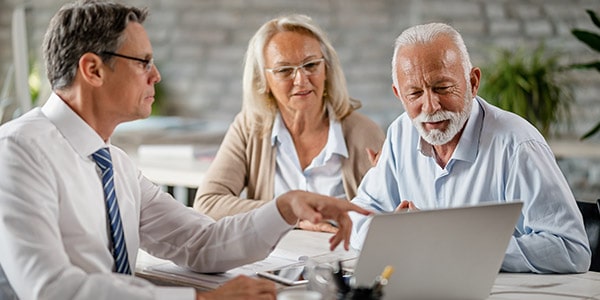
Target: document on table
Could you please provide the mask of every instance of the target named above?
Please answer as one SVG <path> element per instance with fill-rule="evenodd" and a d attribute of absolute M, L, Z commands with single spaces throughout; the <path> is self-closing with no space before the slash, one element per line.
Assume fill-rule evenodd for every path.
<path fill-rule="evenodd" d="M 264 260 L 242 266 L 228 271 L 224 273 L 212 274 L 194 272 L 188 269 L 178 266 L 171 262 L 168 262 L 150 266 L 143 269 L 143 273 L 178 283 L 204 288 L 211 289 L 217 288 L 229 280 L 239 275 L 255 276 L 257 272 L 277 269 L 295 264 L 304 264 L 307 259 L 312 259 L 319 263 L 335 262 L 339 260 L 347 260 L 354 259 L 358 256 L 358 252 L 351 250 L 346 252 L 341 245 L 333 251 L 329 251 L 329 245 L 328 241 L 332 234 L 300 230 L 293 230 L 284 236 L 271 254 Z"/>

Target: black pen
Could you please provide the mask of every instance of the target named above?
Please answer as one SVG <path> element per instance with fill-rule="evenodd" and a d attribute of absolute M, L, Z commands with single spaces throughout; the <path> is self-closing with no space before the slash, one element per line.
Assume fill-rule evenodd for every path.
<path fill-rule="evenodd" d="M 342 262 L 338 260 L 338 268 L 337 272 L 334 272 L 334 279 L 336 284 L 338 288 L 338 293 L 345 294 L 350 290 L 350 288 L 343 278 L 343 273 Z"/>

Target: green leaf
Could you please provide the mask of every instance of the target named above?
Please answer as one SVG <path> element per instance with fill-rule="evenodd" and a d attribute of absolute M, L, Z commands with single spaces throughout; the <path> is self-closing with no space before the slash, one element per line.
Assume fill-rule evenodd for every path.
<path fill-rule="evenodd" d="M 600 35 L 588 31 L 576 29 L 572 29 L 572 34 L 578 39 L 583 42 L 591 48 L 597 51 L 598 52 L 600 52 Z"/>
<path fill-rule="evenodd" d="M 559 54 L 548 52 L 542 44 L 535 49 L 522 48 L 510 50 L 500 50 L 493 61 L 483 68 L 486 75 L 482 80 L 479 92 L 481 96 L 491 103 L 501 108 L 515 113 L 523 117 L 535 126 L 546 136 L 550 134 L 552 124 L 564 120 L 569 122 L 569 106 L 573 101 L 572 87 L 567 82 L 558 80 L 557 75 L 564 68 L 558 64 Z"/>
<path fill-rule="evenodd" d="M 600 35 L 587 31 L 578 29 L 574 29 L 570 32 L 578 39 L 583 42 L 591 48 L 600 53 Z M 569 67 L 575 69 L 594 69 L 600 72 L 600 61 L 596 61 L 594 62 L 575 64 L 570 65 Z M 591 20 L 595 25 L 596 27 L 600 28 L 600 20 L 597 16 L 595 12 L 591 10 L 586 10 Z M 600 131 L 600 122 L 596 126 L 586 133 L 579 139 L 583 140 L 586 139 Z"/>
<path fill-rule="evenodd" d="M 585 63 L 581 64 L 573 64 L 569 66 L 570 68 L 577 69 L 596 69 L 599 73 L 600 71 L 600 61 L 596 61 L 596 62 Z"/>
<path fill-rule="evenodd" d="M 592 21 L 596 26 L 600 28 L 600 21 L 594 11 L 590 10 L 586 10 L 586 11 L 590 17 Z"/>
<path fill-rule="evenodd" d="M 598 132 L 600 131 L 600 121 L 596 126 L 586 133 L 580 138 L 580 140 L 584 140 L 592 136 Z"/>

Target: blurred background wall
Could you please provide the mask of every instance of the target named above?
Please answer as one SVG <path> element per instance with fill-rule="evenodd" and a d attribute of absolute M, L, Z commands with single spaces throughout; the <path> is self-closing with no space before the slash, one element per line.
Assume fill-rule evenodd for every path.
<path fill-rule="evenodd" d="M 153 44 L 155 59 L 163 78 L 161 89 L 166 93 L 158 108 L 159 114 L 230 121 L 241 107 L 241 86 L 243 58 L 248 41 L 262 23 L 284 13 L 302 13 L 310 15 L 328 34 L 339 54 L 346 75 L 351 96 L 363 102 L 362 112 L 370 116 L 384 128 L 403 111 L 401 104 L 393 95 L 391 88 L 390 65 L 394 39 L 404 29 L 414 24 L 436 21 L 449 23 L 462 33 L 475 65 L 484 67 L 489 61 L 495 48 L 535 47 L 543 40 L 549 49 L 561 53 L 561 63 L 567 64 L 598 59 L 598 55 L 576 39 L 570 32 L 574 27 L 595 30 L 584 9 L 600 10 L 600 0 L 323 0 L 145 0 L 128 0 L 120 2 L 150 8 L 150 16 L 145 25 Z M 40 44 L 49 19 L 65 1 L 53 0 L 22 1 L 18 0 L 0 0 L 0 83 L 5 81 L 12 59 L 10 19 L 13 9 L 21 4 L 27 6 L 27 25 L 31 64 L 40 66 Z M 567 72 L 567 80 L 574 84 L 575 105 L 571 106 L 572 123 L 558 124 L 560 138 L 577 138 L 600 120 L 600 72 L 579 70 Z M 597 160 L 563 162 L 560 166 L 573 171 L 569 179 L 587 187 L 596 185 L 590 192 L 584 192 L 583 198 L 600 198 L 600 164 Z M 597 134 L 591 141 L 600 141 Z"/>

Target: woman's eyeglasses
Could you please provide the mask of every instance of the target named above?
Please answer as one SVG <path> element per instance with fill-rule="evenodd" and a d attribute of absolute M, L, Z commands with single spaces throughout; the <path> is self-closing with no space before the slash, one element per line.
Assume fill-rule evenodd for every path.
<path fill-rule="evenodd" d="M 265 70 L 272 73 L 276 79 L 283 81 L 290 80 L 294 79 L 298 70 L 302 70 L 303 73 L 307 76 L 319 74 L 320 70 L 320 65 L 324 62 L 324 58 L 317 59 L 306 62 L 301 65 L 293 66 L 283 66 L 272 68 L 265 68 Z"/>

